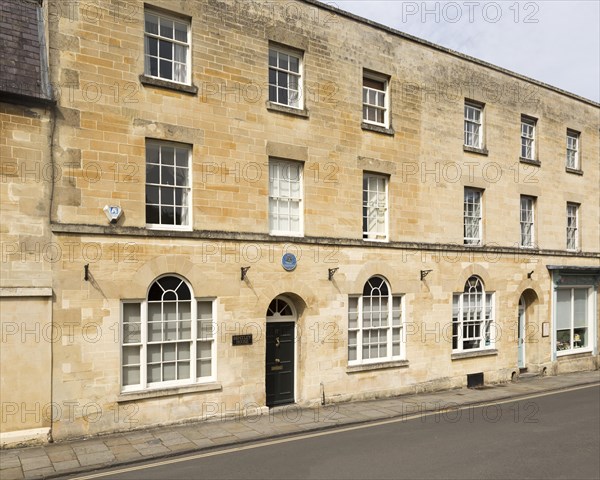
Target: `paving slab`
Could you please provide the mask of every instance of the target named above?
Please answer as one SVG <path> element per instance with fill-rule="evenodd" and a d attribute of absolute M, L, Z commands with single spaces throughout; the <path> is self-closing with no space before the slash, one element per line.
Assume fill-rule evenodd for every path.
<path fill-rule="evenodd" d="M 2 480 L 20 480 L 25 478 L 23 473 L 20 467 L 16 468 L 10 467 L 6 467 L 2 464 L 1 476 Z"/>
<path fill-rule="evenodd" d="M 202 449 L 214 447 L 215 444 L 210 440 L 205 438 L 203 439 L 194 440 L 193 443 L 200 449 Z"/>
<path fill-rule="evenodd" d="M 52 467 L 52 462 L 48 456 L 44 455 L 45 456 L 39 456 L 27 458 L 21 458 L 21 463 L 23 471 L 26 472 L 32 470 L 36 470 L 41 468 Z"/>
<path fill-rule="evenodd" d="M 21 469 L 19 468 L 21 467 L 21 463 L 20 459 L 18 455 L 0 455 L 0 464 L 2 468 L 2 472 L 4 472 L 4 469 L 17 468 Z"/>
<path fill-rule="evenodd" d="M 76 457 L 81 465 L 82 466 L 90 466 L 110 464 L 115 460 L 115 456 L 109 451 L 105 452 L 102 452 L 86 454 L 81 454 Z"/>
<path fill-rule="evenodd" d="M 51 466 L 50 467 L 46 467 L 33 470 L 27 471 L 24 472 L 25 478 L 29 478 L 33 479 L 38 478 L 43 478 L 56 473 L 55 469 Z"/>
<path fill-rule="evenodd" d="M 22 459 L 26 458 L 45 457 L 47 456 L 46 452 L 44 448 L 45 447 L 33 447 L 29 448 L 21 449 L 19 453 L 19 457 Z"/>
<path fill-rule="evenodd" d="M 130 443 L 125 437 L 121 436 L 118 436 L 114 438 L 109 438 L 103 443 L 109 447 L 124 445 L 130 445 Z"/>
<path fill-rule="evenodd" d="M 54 461 L 53 464 L 54 469 L 58 472 L 64 472 L 71 471 L 80 467 L 80 463 L 76 460 L 70 460 L 66 461 Z"/>
<path fill-rule="evenodd" d="M 109 451 L 109 447 L 104 443 L 100 441 L 94 443 L 78 445 L 73 447 L 73 450 L 77 456 L 87 454 L 92 454 L 105 452 Z"/>

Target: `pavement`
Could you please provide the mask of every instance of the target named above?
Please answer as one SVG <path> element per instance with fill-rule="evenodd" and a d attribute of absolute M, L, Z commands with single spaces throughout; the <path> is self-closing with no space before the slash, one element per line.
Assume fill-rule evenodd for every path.
<path fill-rule="evenodd" d="M 600 370 L 552 376 L 543 376 L 524 379 L 514 382 L 487 386 L 477 389 L 457 389 L 357 402 L 341 403 L 304 408 L 294 405 L 272 409 L 268 414 L 206 421 L 150 428 L 23 448 L 4 449 L 0 451 L 0 480 L 51 478 L 179 455 L 308 432 L 413 415 L 524 397 L 547 392 L 556 392 L 574 387 L 600 383 Z"/>

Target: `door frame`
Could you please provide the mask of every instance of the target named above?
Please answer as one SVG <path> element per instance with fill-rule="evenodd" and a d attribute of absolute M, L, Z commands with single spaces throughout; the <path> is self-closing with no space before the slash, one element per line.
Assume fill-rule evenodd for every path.
<path fill-rule="evenodd" d="M 294 391 L 294 396 L 293 401 L 289 404 L 293 404 L 297 402 L 298 394 L 298 365 L 299 361 L 298 342 L 298 317 L 297 310 L 292 300 L 284 295 L 279 295 L 270 300 L 282 300 L 289 305 L 293 313 L 291 316 L 270 316 L 265 315 L 266 321 L 267 324 L 284 323 L 294 323 L 293 336 L 293 347 L 294 351 L 293 355 L 294 363 L 293 373 L 294 377 L 293 385 Z M 266 357 L 266 325 L 265 327 L 265 359 L 263 363 L 263 367 L 266 367 L 267 358 Z M 265 376 L 264 388 L 266 393 L 266 374 Z"/>

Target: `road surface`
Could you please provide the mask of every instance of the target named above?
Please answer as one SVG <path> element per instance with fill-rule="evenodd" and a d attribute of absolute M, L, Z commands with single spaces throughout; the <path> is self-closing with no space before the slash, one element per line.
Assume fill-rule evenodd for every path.
<path fill-rule="evenodd" d="M 418 415 L 408 418 L 391 420 L 245 445 L 179 458 L 170 459 L 69 478 L 134 480 L 192 479 L 196 480 L 271 479 L 277 480 L 298 479 L 503 479 L 600 479 L 600 386 L 592 386 L 536 396 L 524 400 L 490 404 L 484 407 L 459 407 L 440 413 Z"/>

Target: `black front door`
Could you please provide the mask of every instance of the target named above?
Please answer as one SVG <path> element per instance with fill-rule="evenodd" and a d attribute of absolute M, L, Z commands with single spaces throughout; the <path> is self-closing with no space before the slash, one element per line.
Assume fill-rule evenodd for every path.
<path fill-rule="evenodd" d="M 294 402 L 294 329 L 295 325 L 292 321 L 283 323 L 267 323 L 266 370 L 266 402 L 267 406 L 272 406 L 286 404 Z"/>

